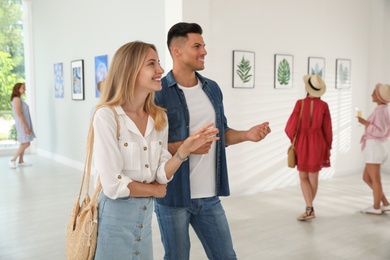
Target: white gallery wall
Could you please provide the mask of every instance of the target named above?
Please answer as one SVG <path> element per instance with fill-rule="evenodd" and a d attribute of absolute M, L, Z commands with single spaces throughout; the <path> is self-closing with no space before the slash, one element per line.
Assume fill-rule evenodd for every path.
<path fill-rule="evenodd" d="M 328 89 L 323 98 L 330 106 L 333 123 L 334 139 L 332 153 L 332 167 L 321 172 L 322 179 L 339 175 L 357 173 L 359 179 L 364 165 L 359 143 L 364 127 L 358 127 L 355 116 L 355 107 L 361 108 L 365 117 L 374 109 L 370 96 L 376 82 L 390 82 L 389 66 L 385 61 L 389 58 L 388 47 L 389 23 L 385 22 L 389 13 L 389 1 L 345 0 L 341 1 L 317 0 L 308 0 L 288 1 L 284 0 L 266 1 L 248 0 L 239 2 L 235 1 L 209 0 L 207 5 L 195 3 L 186 5 L 184 18 L 207 25 L 205 35 L 207 51 L 205 75 L 214 78 L 220 85 L 224 94 L 225 109 L 230 127 L 238 129 L 246 129 L 260 122 L 269 121 L 273 132 L 260 144 L 248 143 L 228 147 L 228 160 L 233 194 L 252 193 L 298 183 L 298 177 L 295 170 L 289 169 L 286 165 L 286 154 L 289 141 L 284 132 L 284 127 L 297 99 L 303 98 L 305 94 L 302 76 L 307 73 L 308 57 L 323 57 L 326 61 L 325 79 Z M 255 89 L 238 89 L 232 87 L 232 50 L 245 50 L 255 52 Z M 274 89 L 274 54 L 287 54 L 294 55 L 293 89 Z M 352 89 L 335 89 L 335 62 L 340 59 L 351 59 Z M 209 14 L 208 19 L 204 20 L 203 13 Z"/>
<path fill-rule="evenodd" d="M 284 132 L 285 124 L 297 99 L 303 98 L 305 94 L 302 76 L 307 73 L 308 57 L 321 57 L 325 59 L 325 79 L 328 89 L 323 98 L 330 106 L 333 123 L 334 140 L 332 152 L 332 167 L 321 171 L 321 179 L 356 173 L 358 179 L 364 166 L 359 143 L 364 128 L 358 126 L 355 116 L 355 107 L 361 108 L 365 117 L 374 109 L 370 96 L 376 82 L 390 82 L 389 50 L 390 32 L 390 0 L 273 0 L 201 0 L 197 1 L 161 0 L 134 1 L 122 0 L 111 2 L 100 0 L 90 1 L 26 0 L 31 10 L 31 24 L 29 49 L 34 51 L 30 62 L 30 84 L 33 94 L 29 97 L 34 107 L 34 123 L 37 135 L 36 145 L 38 153 L 77 168 L 82 168 L 85 150 L 85 143 L 91 109 L 99 101 L 94 96 L 94 57 L 107 54 L 110 62 L 115 51 L 124 43 L 134 40 L 142 40 L 156 44 L 163 67 L 167 73 L 172 65 L 166 46 L 166 33 L 172 24 L 179 21 L 198 22 L 203 28 L 207 51 L 206 68 L 201 74 L 217 81 L 223 91 L 225 110 L 230 127 L 243 130 L 261 122 L 269 121 L 273 133 L 260 143 L 245 143 L 229 147 L 227 151 L 232 193 L 238 195 L 279 188 L 298 183 L 297 173 L 286 166 L 286 152 L 289 142 Z M 255 52 L 255 86 L 251 89 L 232 88 L 232 54 L 234 49 Z M 274 89 L 274 54 L 288 54 L 294 56 L 293 75 L 293 87 L 289 89 Z M 75 101 L 71 99 L 70 80 L 70 61 L 83 58 L 85 65 L 85 101 Z M 339 90 L 335 88 L 336 59 L 350 59 L 352 88 Z M 61 99 L 54 98 L 54 87 L 53 64 L 63 62 L 64 67 L 65 97 Z"/>
<path fill-rule="evenodd" d="M 36 116 L 35 125 L 37 136 L 36 140 L 38 153 L 63 162 L 81 169 L 84 161 L 85 144 L 92 107 L 98 103 L 98 98 L 95 97 L 95 85 L 94 60 L 95 56 L 108 55 L 109 64 L 115 52 L 121 46 L 130 41 L 139 40 L 154 43 L 160 51 L 165 49 L 164 2 L 156 0 L 150 1 L 137 1 L 119 0 L 114 3 L 102 0 L 88 1 L 66 0 L 35 0 L 31 1 L 32 15 L 33 42 L 35 81 Z M 85 95 L 85 101 L 74 101 L 71 97 L 71 61 L 84 59 Z M 65 89 L 64 98 L 54 98 L 54 70 L 52 66 L 56 63 L 63 63 Z M 164 62 L 164 56 L 160 54 L 160 59 Z"/>

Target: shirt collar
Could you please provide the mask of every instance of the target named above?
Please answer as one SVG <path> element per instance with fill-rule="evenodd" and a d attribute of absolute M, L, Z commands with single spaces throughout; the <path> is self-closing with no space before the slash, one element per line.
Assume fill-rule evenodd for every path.
<path fill-rule="evenodd" d="M 126 128 L 131 131 L 141 136 L 143 136 L 142 135 L 133 121 L 127 116 L 125 112 L 121 106 L 115 106 L 114 108 L 117 112 L 118 115 L 122 115 L 126 117 L 125 118 Z M 153 131 L 155 122 L 154 122 L 153 118 L 149 115 L 148 114 L 148 119 L 147 126 L 144 137 L 146 138 L 152 131 Z"/>
<path fill-rule="evenodd" d="M 172 70 L 166 75 L 167 85 L 168 87 L 172 87 L 176 85 L 177 85 L 176 79 L 175 79 L 173 75 Z M 197 72 L 195 72 L 196 77 L 200 80 L 203 86 L 204 86 L 207 81 L 202 75 Z"/>

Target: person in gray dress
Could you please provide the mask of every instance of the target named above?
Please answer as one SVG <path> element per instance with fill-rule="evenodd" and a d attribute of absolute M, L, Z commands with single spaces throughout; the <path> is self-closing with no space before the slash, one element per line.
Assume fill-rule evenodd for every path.
<path fill-rule="evenodd" d="M 29 107 L 23 100 L 21 97 L 24 93 L 25 95 L 26 88 L 24 83 L 16 83 L 13 88 L 11 96 L 11 102 L 17 135 L 17 139 L 20 144 L 19 148 L 16 153 L 10 161 L 9 164 L 11 168 L 30 166 L 32 165 L 24 161 L 24 153 L 26 149 L 30 146 L 30 142 L 35 138 L 35 134 L 33 130 L 30 114 Z M 17 165 L 16 161 L 19 157 L 18 163 Z"/>

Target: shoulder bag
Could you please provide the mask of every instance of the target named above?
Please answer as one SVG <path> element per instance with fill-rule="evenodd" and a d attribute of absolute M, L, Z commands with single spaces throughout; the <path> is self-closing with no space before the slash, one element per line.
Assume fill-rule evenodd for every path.
<path fill-rule="evenodd" d="M 94 113 L 90 122 L 86 148 L 86 155 L 84 167 L 84 171 L 78 196 L 73 206 L 70 219 L 66 229 L 66 254 L 67 260 L 92 260 L 94 257 L 97 241 L 98 206 L 98 197 L 102 188 L 100 178 L 97 179 L 97 183 L 91 199 L 89 195 L 89 191 L 91 170 L 91 164 L 93 151 L 94 135 L 93 122 L 94 116 L 98 108 L 97 108 Z M 114 108 L 108 107 L 113 111 L 117 127 L 117 138 L 119 141 L 119 127 L 118 116 Z M 85 190 L 86 192 L 83 200 L 80 205 L 80 200 L 83 188 L 84 181 L 86 185 Z"/>
<path fill-rule="evenodd" d="M 288 149 L 287 154 L 287 163 L 288 167 L 293 168 L 295 168 L 296 164 L 296 160 L 295 143 L 296 139 L 300 124 L 303 109 L 304 101 L 305 100 L 302 100 L 302 104 L 298 121 L 297 126 L 293 140 L 291 144 Z"/>

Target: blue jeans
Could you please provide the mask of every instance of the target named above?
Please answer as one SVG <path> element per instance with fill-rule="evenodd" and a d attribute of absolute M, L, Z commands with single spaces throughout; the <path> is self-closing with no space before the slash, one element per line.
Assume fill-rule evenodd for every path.
<path fill-rule="evenodd" d="M 176 208 L 163 206 L 155 203 L 155 210 L 160 230 L 162 242 L 165 250 L 165 254 L 164 259 L 175 260 L 185 260 L 190 258 L 190 247 L 189 226 L 190 223 L 201 242 L 209 259 L 214 260 L 220 259 L 222 260 L 237 259 L 233 246 L 230 232 L 226 216 L 219 197 L 213 197 L 201 199 L 192 199 L 190 208 Z"/>

